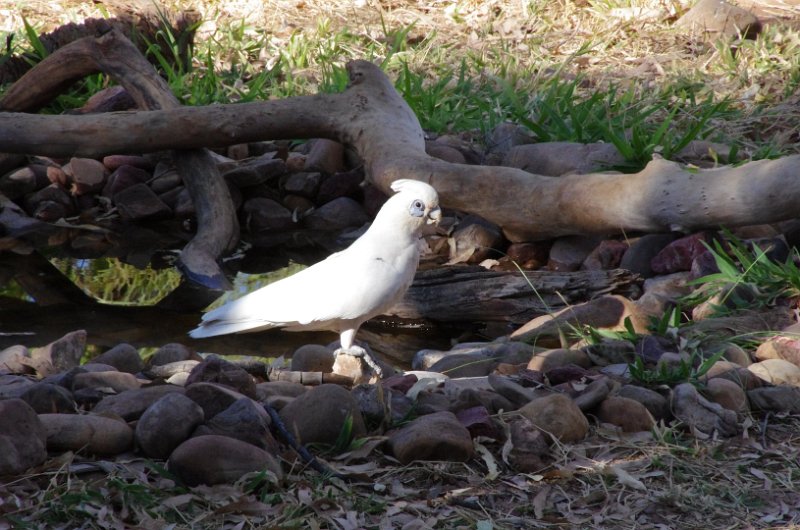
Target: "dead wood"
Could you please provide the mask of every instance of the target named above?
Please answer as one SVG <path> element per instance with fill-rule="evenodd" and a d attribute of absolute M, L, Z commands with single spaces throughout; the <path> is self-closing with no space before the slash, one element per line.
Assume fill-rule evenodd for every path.
<path fill-rule="evenodd" d="M 401 177 L 427 181 L 437 188 L 445 206 L 477 214 L 501 226 L 511 242 L 551 238 L 571 234 L 600 234 L 644 232 L 685 231 L 773 222 L 796 217 L 796 205 L 800 197 L 800 180 L 795 178 L 798 156 L 709 170 L 688 170 L 666 160 L 654 160 L 638 174 L 591 174 L 549 178 L 511 168 L 454 164 L 432 158 L 425 153 L 423 132 L 414 114 L 378 67 L 364 60 L 348 63 L 351 85 L 341 94 L 296 97 L 283 100 L 192 108 L 171 108 L 155 112 L 124 112 L 90 116 L 45 116 L 10 113 L 0 114 L 0 151 L 58 156 L 96 156 L 108 153 L 136 153 L 168 148 L 186 149 L 271 139 L 323 137 L 338 140 L 355 148 L 365 163 L 367 178 L 387 193 L 391 182 Z"/>
<path fill-rule="evenodd" d="M 122 85 L 141 109 L 165 109 L 178 108 L 180 104 L 164 81 L 124 35 L 117 30 L 111 29 L 105 34 L 96 38 L 83 38 L 64 46 L 39 64 L 10 89 L 0 103 L 0 110 L 26 111 L 37 108 L 58 95 L 60 90 L 77 79 L 96 72 L 106 73 Z M 188 279 L 212 290 L 223 290 L 231 287 L 216 263 L 216 259 L 234 247 L 238 240 L 239 229 L 235 211 L 228 189 L 208 152 L 201 148 L 173 151 L 173 158 L 196 207 L 198 228 L 195 237 L 184 248 L 180 255 L 178 266 Z M 109 120 L 96 131 L 102 134 L 118 126 Z"/>

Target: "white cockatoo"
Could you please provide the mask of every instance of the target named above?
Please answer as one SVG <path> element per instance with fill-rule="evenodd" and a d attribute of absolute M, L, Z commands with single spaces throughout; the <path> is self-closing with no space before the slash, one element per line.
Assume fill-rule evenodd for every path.
<path fill-rule="evenodd" d="M 377 366 L 364 349 L 354 344 L 356 332 L 364 322 L 384 312 L 401 299 L 413 280 L 419 261 L 419 240 L 425 225 L 438 223 L 441 217 L 436 189 L 425 183 L 401 178 L 390 186 L 397 193 L 387 200 L 366 232 L 346 249 L 334 254 L 294 275 L 261 288 L 205 314 L 199 327 L 189 332 L 192 337 L 199 338 L 239 332 L 252 332 L 279 327 L 291 331 L 329 330 L 340 334 L 341 347 L 334 354 L 346 353 L 364 358 L 374 370 Z"/>

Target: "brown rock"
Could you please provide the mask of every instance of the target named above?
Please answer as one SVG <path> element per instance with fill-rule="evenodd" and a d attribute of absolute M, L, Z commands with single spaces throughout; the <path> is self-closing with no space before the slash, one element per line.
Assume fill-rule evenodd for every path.
<path fill-rule="evenodd" d="M 467 216 L 458 226 L 451 236 L 449 263 L 460 263 L 464 262 L 474 264 L 482 262 L 494 251 L 500 250 L 504 245 L 504 239 L 499 227 L 475 216 Z"/>
<path fill-rule="evenodd" d="M 465 164 L 466 160 L 463 154 L 458 150 L 450 146 L 434 141 L 426 141 L 425 148 L 426 153 L 431 156 L 451 163 L 461 164 Z"/>
<path fill-rule="evenodd" d="M 509 260 L 525 270 L 535 270 L 546 266 L 548 259 L 551 245 L 548 243 L 536 242 L 538 243 L 514 243 L 510 245 L 506 251 L 506 255 Z"/>
<path fill-rule="evenodd" d="M 210 382 L 196 382 L 186 386 L 186 396 L 194 401 L 203 409 L 205 418 L 212 418 L 230 406 L 241 398 L 247 397 L 231 388 L 221 384 Z"/>
<path fill-rule="evenodd" d="M 50 413 L 75 413 L 77 410 L 77 406 L 71 392 L 67 388 L 54 384 L 42 382 L 33 385 L 20 395 L 20 398 L 31 406 L 37 414 Z"/>
<path fill-rule="evenodd" d="M 117 454 L 130 450 L 133 446 L 133 430 L 124 422 L 106 417 L 93 415 L 61 414 L 40 414 L 39 418 L 43 425 L 47 436 L 47 447 L 49 451 L 77 451 L 84 450 L 92 454 L 99 454 L 110 455 Z"/>
<path fill-rule="evenodd" d="M 626 161 L 613 144 L 609 143 L 592 143 L 588 144 L 573 142 L 540 142 L 540 143 L 520 145 L 510 148 L 501 165 L 519 168 L 532 173 L 549 176 L 559 176 L 570 173 L 577 173 L 581 174 L 623 165 Z"/>
<path fill-rule="evenodd" d="M 31 350 L 31 358 L 34 367 L 39 374 L 44 376 L 65 371 L 78 366 L 85 349 L 86 341 L 86 331 L 78 330 L 67 334 L 55 341 L 43 347 Z"/>
<path fill-rule="evenodd" d="M 10 199 L 14 200 L 28 194 L 32 193 L 38 189 L 36 173 L 29 167 L 23 167 L 14 170 L 0 177 L 0 192 Z"/>
<path fill-rule="evenodd" d="M 576 404 L 568 397 L 562 394 L 552 394 L 552 395 L 536 399 L 519 409 L 519 412 L 544 432 L 550 434 L 561 442 L 575 442 L 584 438 L 588 432 L 589 426 L 588 421 Z"/>
<path fill-rule="evenodd" d="M 327 174 L 333 174 L 344 170 L 344 147 L 341 143 L 327 139 L 314 139 L 311 143 L 310 149 L 306 157 L 304 167 L 305 171 L 320 171 Z"/>
<path fill-rule="evenodd" d="M 358 197 L 362 194 L 361 185 L 364 179 L 364 174 L 362 166 L 345 172 L 337 172 L 323 179 L 320 185 L 316 200 L 319 204 L 324 204 L 340 197 Z"/>
<path fill-rule="evenodd" d="M 268 182 L 287 173 L 288 169 L 285 162 L 278 158 L 274 158 L 274 153 L 269 153 L 242 162 L 222 171 L 223 177 L 230 183 L 239 188 L 249 187 L 254 186 Z"/>
<path fill-rule="evenodd" d="M 585 368 L 589 368 L 592 364 L 586 352 L 580 350 L 564 349 L 560 348 L 547 350 L 534 354 L 527 366 L 528 370 L 537 370 L 543 372 L 547 372 L 555 368 L 573 364 Z"/>
<path fill-rule="evenodd" d="M 754 356 L 760 361 L 771 359 L 782 359 L 790 362 L 800 367 L 800 339 L 790 336 L 774 336 L 759 345 Z"/>
<path fill-rule="evenodd" d="M 0 476 L 20 474 L 32 467 L 43 463 L 47 456 L 45 445 L 46 439 L 45 430 L 34 410 L 26 403 L 19 399 L 0 400 Z"/>
<path fill-rule="evenodd" d="M 113 195 L 113 200 L 123 219 L 134 221 L 164 219 L 172 217 L 172 211 L 145 183 L 136 183 L 118 192 Z"/>
<path fill-rule="evenodd" d="M 709 370 L 706 374 L 705 379 L 709 380 L 713 378 L 722 378 L 730 380 L 739 385 L 746 390 L 757 388 L 763 386 L 765 382 L 758 376 L 744 367 L 728 361 L 717 361 Z"/>
<path fill-rule="evenodd" d="M 651 266 L 651 260 L 671 242 L 676 238 L 673 234 L 648 234 L 630 241 L 630 246 L 622 258 L 620 265 L 621 268 L 629 270 L 638 274 L 645 278 L 653 277 L 655 274 Z"/>
<path fill-rule="evenodd" d="M 101 192 L 105 184 L 107 174 L 105 166 L 99 161 L 93 159 L 83 158 L 72 158 L 68 164 L 69 170 L 65 166 L 65 171 L 71 178 L 70 192 L 74 195 L 95 194 Z"/>
<path fill-rule="evenodd" d="M 151 176 L 150 172 L 144 170 L 130 165 L 124 165 L 119 167 L 109 175 L 101 195 L 111 198 L 127 188 L 141 183 L 145 183 Z"/>
<path fill-rule="evenodd" d="M 709 34 L 713 38 L 722 35 L 735 38 L 741 34 L 747 38 L 754 38 L 762 29 L 761 24 L 757 17 L 747 10 L 729 3 L 723 0 L 699 0 L 694 6 L 675 22 L 675 27 L 687 29 L 693 32 Z"/>
<path fill-rule="evenodd" d="M 319 207 L 305 218 L 305 224 L 309 229 L 336 231 L 351 227 L 360 227 L 370 220 L 359 203 L 347 197 L 340 197 L 329 202 Z"/>
<path fill-rule="evenodd" d="M 510 436 L 512 448 L 509 454 L 509 464 L 516 470 L 523 473 L 533 473 L 546 468 L 545 459 L 549 452 L 549 445 L 545 434 L 526 418 L 517 418 L 510 423 Z"/>
<path fill-rule="evenodd" d="M 745 413 L 748 409 L 747 395 L 741 386 L 729 380 L 721 378 L 713 378 L 708 381 L 706 385 L 707 394 L 711 401 L 719 404 L 725 408 L 733 411 L 737 413 Z"/>
<path fill-rule="evenodd" d="M 283 186 L 285 192 L 289 194 L 297 195 L 308 198 L 314 198 L 319 188 L 322 177 L 321 173 L 317 172 L 301 172 L 291 174 L 286 180 Z"/>
<path fill-rule="evenodd" d="M 271 420 L 264 407 L 249 398 L 243 397 L 232 404 L 227 408 L 210 419 L 196 429 L 193 436 L 214 434 L 235 438 L 272 452 L 277 450 L 278 444 L 274 439 L 270 431 Z"/>
<path fill-rule="evenodd" d="M 612 379 L 602 376 L 587 385 L 574 399 L 575 403 L 581 411 L 585 413 L 593 409 L 605 401 L 609 395 L 618 385 Z"/>
<path fill-rule="evenodd" d="M 604 400 L 600 405 L 597 414 L 599 420 L 620 427 L 623 432 L 631 432 L 650 431 L 655 424 L 655 420 L 646 407 L 637 401 L 628 398 L 616 396 L 612 396 Z"/>
<path fill-rule="evenodd" d="M 212 485 L 235 481 L 247 473 L 266 470 L 274 474 L 278 479 L 282 479 L 283 473 L 277 460 L 267 452 L 251 444 L 228 437 L 215 435 L 206 435 L 189 439 L 176 448 L 170 456 L 167 464 L 169 470 L 188 486 L 196 486 L 202 484 Z"/>
<path fill-rule="evenodd" d="M 287 381 L 271 381 L 267 382 L 259 383 L 256 386 L 257 401 L 263 401 L 270 397 L 277 396 L 297 397 L 307 391 L 307 389 L 303 384 Z"/>
<path fill-rule="evenodd" d="M 348 391 L 338 385 L 322 384 L 297 397 L 280 411 L 281 418 L 289 431 L 293 433 L 302 444 L 317 442 L 329 444 L 335 443 L 342 432 L 346 422 L 352 421 L 352 438 L 358 438 L 365 434 L 364 422 L 355 399 Z"/>
<path fill-rule="evenodd" d="M 769 359 L 749 365 L 747 369 L 763 380 L 775 385 L 786 384 L 796 386 L 800 386 L 800 367 L 788 361 L 781 359 Z"/>
<path fill-rule="evenodd" d="M 691 270 L 693 260 L 701 254 L 708 252 L 705 244 L 710 243 L 712 239 L 712 234 L 708 232 L 702 232 L 689 235 L 671 242 L 651 260 L 651 270 L 657 274 L 669 274 L 678 272 Z"/>
<path fill-rule="evenodd" d="M 672 416 L 668 400 L 662 394 L 650 389 L 636 385 L 623 385 L 617 393 L 618 396 L 632 399 L 644 405 L 656 420 L 669 420 Z"/>
<path fill-rule="evenodd" d="M 515 382 L 511 378 L 492 374 L 488 374 L 488 380 L 493 390 L 513 403 L 517 407 L 522 406 L 539 397 L 534 388 L 527 388 Z"/>
<path fill-rule="evenodd" d="M 403 464 L 423 460 L 467 461 L 473 456 L 474 452 L 473 442 L 467 429 L 461 424 L 453 413 L 444 411 L 418 417 L 398 430 L 389 433 L 388 446 L 393 455 Z"/>
<path fill-rule="evenodd" d="M 123 166 L 129 166 L 145 170 L 153 170 L 153 163 L 145 157 L 137 155 L 108 155 L 103 158 L 102 163 L 108 170 L 113 172 Z"/>
<path fill-rule="evenodd" d="M 193 349 L 179 343 L 169 343 L 160 347 L 150 358 L 148 364 L 151 366 L 156 366 L 178 361 L 192 360 L 201 361 L 202 359 Z"/>
<path fill-rule="evenodd" d="M 550 250 L 549 259 L 547 265 L 548 269 L 552 271 L 566 272 L 579 270 L 582 264 L 594 249 L 598 246 L 600 239 L 595 237 L 581 236 L 567 236 L 556 239 Z"/>
<path fill-rule="evenodd" d="M 137 422 L 135 430 L 135 438 L 136 444 L 146 456 L 159 459 L 166 459 L 174 449 L 188 438 L 197 425 L 203 421 L 204 417 L 203 409 L 191 399 L 179 393 L 170 393 L 165 395 L 148 407 Z"/>
<path fill-rule="evenodd" d="M 602 240 L 589 254 L 583 262 L 580 268 L 583 270 L 608 270 L 618 268 L 622 258 L 628 248 L 628 244 L 624 241 L 612 240 Z"/>
<path fill-rule="evenodd" d="M 86 388 L 109 388 L 118 393 L 123 391 L 140 388 L 141 384 L 134 375 L 125 372 L 113 371 L 102 371 L 77 374 L 74 379 L 72 389 L 75 391 Z"/>
<path fill-rule="evenodd" d="M 242 209 L 245 216 L 245 225 L 249 231 L 254 232 L 277 230 L 287 230 L 293 228 L 295 224 L 292 217 L 292 212 L 274 200 L 262 197 L 255 197 L 244 202 Z"/>

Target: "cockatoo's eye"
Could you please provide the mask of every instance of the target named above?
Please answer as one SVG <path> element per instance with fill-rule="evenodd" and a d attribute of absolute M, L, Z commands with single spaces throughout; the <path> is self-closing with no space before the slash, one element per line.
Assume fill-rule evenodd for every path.
<path fill-rule="evenodd" d="M 420 200 L 416 200 L 411 203 L 409 210 L 410 214 L 414 217 L 423 217 L 425 212 L 425 208 L 424 203 Z"/>

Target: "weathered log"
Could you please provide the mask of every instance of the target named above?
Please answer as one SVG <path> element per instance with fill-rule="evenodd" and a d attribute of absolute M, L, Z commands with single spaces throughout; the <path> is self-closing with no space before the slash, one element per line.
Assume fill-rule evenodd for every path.
<path fill-rule="evenodd" d="M 175 108 L 157 112 L 127 112 L 93 116 L 47 116 L 0 114 L 0 152 L 93 156 L 115 152 L 144 152 L 167 148 L 184 149 L 270 139 L 324 137 L 339 140 L 354 147 L 365 162 L 367 178 L 385 192 L 397 178 L 413 178 L 430 182 L 440 193 L 442 205 L 476 214 L 500 225 L 511 242 L 557 237 L 562 235 L 684 231 L 772 222 L 797 217 L 796 205 L 800 199 L 800 180 L 795 178 L 800 155 L 709 170 L 688 170 L 666 160 L 654 160 L 639 174 L 593 174 L 548 178 L 511 168 L 453 164 L 426 156 L 423 132 L 415 116 L 378 67 L 364 60 L 348 63 L 351 85 L 342 93 L 289 98 L 284 100 L 191 108 Z M 202 136 L 185 132 L 203 130 Z"/>
<path fill-rule="evenodd" d="M 56 96 L 61 88 L 77 79 L 98 71 L 106 73 L 123 86 L 141 109 L 163 109 L 178 108 L 180 104 L 165 82 L 125 36 L 117 30 L 112 29 L 100 37 L 79 39 L 61 48 L 40 63 L 8 91 L 0 103 L 0 110 L 24 111 L 35 108 Z M 178 266 L 188 279 L 213 290 L 229 290 L 230 284 L 216 263 L 216 259 L 234 247 L 238 240 L 238 223 L 228 189 L 208 152 L 202 148 L 173 151 L 173 157 L 196 207 L 198 227 L 195 237 L 183 250 L 179 258 Z M 116 128 L 116 124 L 106 123 L 101 132 L 107 132 Z"/>

